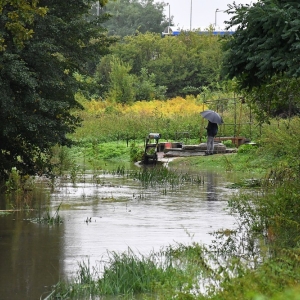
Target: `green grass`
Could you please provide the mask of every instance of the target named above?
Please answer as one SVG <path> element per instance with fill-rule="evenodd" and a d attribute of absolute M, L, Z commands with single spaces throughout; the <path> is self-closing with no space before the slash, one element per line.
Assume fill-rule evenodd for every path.
<path fill-rule="evenodd" d="M 180 244 L 155 252 L 151 253 L 147 256 L 140 254 L 136 254 L 130 249 L 126 252 L 122 253 L 110 252 L 108 255 L 108 260 L 104 266 L 104 270 L 101 272 L 95 268 L 91 270 L 88 263 L 80 263 L 77 275 L 69 284 L 61 283 L 57 284 L 48 299 L 87 299 L 84 297 L 102 296 L 116 296 L 112 299 L 178 299 L 178 294 L 183 300 L 182 295 L 186 295 L 187 299 L 193 299 L 191 290 L 199 289 L 199 283 L 197 277 L 204 274 L 208 274 L 210 270 L 203 257 L 204 249 L 198 243 L 191 246 L 187 246 Z"/>
<path fill-rule="evenodd" d="M 183 167 L 192 171 L 203 169 L 215 171 L 237 172 L 242 174 L 246 173 L 249 175 L 253 174 L 259 177 L 266 175 L 269 170 L 280 161 L 267 153 L 262 152 L 259 148 L 254 147 L 250 150 L 245 152 L 232 153 L 226 154 L 218 154 L 210 156 L 197 156 L 192 157 L 178 158 L 170 162 L 169 165 L 172 168 L 179 169 Z"/>
<path fill-rule="evenodd" d="M 163 166 L 156 166 L 152 168 L 142 168 L 138 170 L 131 173 L 130 176 L 141 181 L 144 187 L 157 187 L 155 186 L 165 187 L 169 189 L 178 189 L 181 185 L 185 183 L 196 184 L 203 184 L 205 179 L 198 175 L 194 175 L 184 171 L 178 170 L 172 170 Z"/>

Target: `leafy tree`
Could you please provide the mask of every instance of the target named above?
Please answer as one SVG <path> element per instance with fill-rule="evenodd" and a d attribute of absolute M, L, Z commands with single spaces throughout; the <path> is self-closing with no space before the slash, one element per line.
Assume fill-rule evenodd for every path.
<path fill-rule="evenodd" d="M 162 2 L 154 2 L 154 0 L 118 0 L 114 1 L 111 1 L 106 5 L 105 12 L 110 14 L 113 16 L 104 24 L 107 28 L 110 35 L 115 35 L 123 37 L 129 35 L 133 35 L 137 32 L 144 33 L 148 31 L 151 32 L 161 33 L 165 27 L 169 24 L 169 19 L 168 21 L 163 13 L 164 7 L 166 4 Z"/>
<path fill-rule="evenodd" d="M 24 42 L 28 40 L 32 37 L 33 33 L 32 26 L 36 15 L 44 16 L 48 8 L 38 6 L 38 1 L 30 1 L 24 0 L 20 1 L 14 0 L 2 0 L 0 3 L 0 12 L 4 18 L 1 18 L 0 37 L 0 51 L 4 51 L 8 47 L 7 43 L 12 42 L 16 46 L 20 48 L 24 46 Z M 11 35 L 12 39 L 10 40 L 8 35 Z"/>
<path fill-rule="evenodd" d="M 163 86 L 167 87 L 167 97 L 173 97 L 179 95 L 184 96 L 188 94 L 198 94 L 205 85 L 214 88 L 218 82 L 222 80 L 220 73 L 223 54 L 221 50 L 222 40 L 212 34 L 202 35 L 195 33 L 185 33 L 175 37 L 169 37 L 161 38 L 160 34 L 149 33 L 125 37 L 122 42 L 118 43 L 111 47 L 112 53 L 123 61 L 129 63 L 132 67 L 130 72 L 140 78 L 142 68 L 147 70 L 149 74 L 154 74 L 156 87 Z M 100 64 L 105 71 L 106 58 Z"/>
<path fill-rule="evenodd" d="M 229 9 L 229 13 L 235 14 L 229 23 L 229 26 L 238 26 L 232 39 L 227 44 L 227 53 L 224 66 L 226 71 L 230 78 L 237 77 L 241 86 L 250 89 L 255 86 L 259 86 L 269 81 L 272 76 L 284 74 L 290 77 L 299 77 L 300 73 L 300 53 L 298 32 L 300 27 L 300 4 L 298 1 L 278 0 L 262 0 L 251 5 L 245 5 L 238 6 L 235 4 Z"/>
<path fill-rule="evenodd" d="M 162 86 L 156 86 L 155 81 L 155 76 L 153 73 L 149 74 L 147 69 L 142 67 L 140 76 L 137 81 L 135 86 L 136 92 L 136 100 L 151 100 L 158 99 L 163 100 L 165 97 L 166 87 Z"/>
<path fill-rule="evenodd" d="M 295 91 L 292 87 L 287 93 L 286 85 L 281 83 L 291 81 L 290 87 L 294 86 L 300 74 L 300 51 L 298 34 L 300 26 L 300 3 L 297 1 L 281 0 L 262 0 L 250 5 L 239 5 L 234 4 L 229 8 L 228 12 L 234 15 L 228 25 L 237 27 L 233 38 L 228 41 L 225 48 L 227 52 L 224 63 L 224 71 L 230 79 L 236 77 L 239 90 L 245 90 L 252 93 L 251 98 L 253 103 L 257 105 L 257 110 L 261 109 L 271 115 L 285 114 L 292 111 L 299 112 L 299 105 L 294 101 L 291 109 L 291 101 L 286 100 L 292 97 L 295 101 Z M 270 83 L 272 89 L 268 88 Z"/>
<path fill-rule="evenodd" d="M 129 74 L 131 68 L 129 64 L 124 63 L 117 58 L 113 58 L 111 62 L 111 71 L 109 75 L 110 83 L 110 88 L 107 96 L 110 101 L 123 104 L 128 103 L 133 103 L 135 96 L 134 83 L 135 81 L 134 76 Z"/>
<path fill-rule="evenodd" d="M 70 111 L 81 106 L 75 101 L 74 94 L 78 87 L 78 83 L 73 75 L 75 71 L 85 74 L 88 72 L 87 63 L 96 59 L 102 54 L 106 53 L 107 48 L 111 41 L 106 36 L 103 29 L 99 24 L 104 21 L 99 17 L 92 22 L 86 21 L 92 2 L 84 0 L 80 1 L 41 0 L 39 4 L 43 7 L 47 7 L 47 15 L 36 13 L 37 7 L 31 10 L 31 6 L 26 6 L 24 1 L 9 1 L 2 5 L 2 14 L 0 15 L 1 31 L 6 46 L 0 57 L 0 82 L 1 104 L 0 117 L 2 121 L 0 125 L 0 177 L 3 178 L 7 176 L 13 166 L 23 174 L 33 174 L 50 171 L 52 167 L 48 164 L 51 154 L 50 148 L 55 144 L 66 145 L 72 144 L 67 134 L 73 132 L 80 124 L 80 119 Z M 20 7 L 31 12 L 28 23 L 30 27 L 29 31 L 30 39 L 23 38 L 23 28 L 13 30 L 7 25 L 10 21 L 10 13 Z M 20 20 L 27 31 L 26 23 Z M 38 3 L 33 0 L 29 3 Z M 19 2 L 19 7 L 14 4 Z"/>
<path fill-rule="evenodd" d="M 282 118 L 289 118 L 300 113 L 300 92 L 299 87 L 300 83 L 300 79 L 296 78 L 289 78 L 286 76 L 273 76 L 267 84 L 262 85 L 259 87 L 254 87 L 249 91 L 242 91 L 242 92 L 247 100 L 252 106 L 254 112 L 258 120 L 262 123 L 268 123 L 270 118 L 274 117 L 274 116 Z"/>

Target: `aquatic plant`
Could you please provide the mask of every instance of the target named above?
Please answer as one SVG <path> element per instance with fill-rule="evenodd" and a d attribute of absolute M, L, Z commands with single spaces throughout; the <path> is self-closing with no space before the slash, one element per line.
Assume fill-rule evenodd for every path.
<path fill-rule="evenodd" d="M 80 166 L 75 164 L 73 164 L 71 169 L 70 172 L 70 176 L 72 184 L 75 185 L 78 176 L 80 171 Z"/>
<path fill-rule="evenodd" d="M 46 299 L 55 299 L 59 296 L 63 299 L 88 297 L 92 299 L 97 296 L 114 296 L 120 299 L 134 299 L 140 295 L 144 295 L 145 299 L 155 299 L 163 297 L 163 299 L 194 299 L 194 295 L 199 294 L 199 283 L 197 276 L 204 274 L 209 274 L 210 270 L 203 257 L 205 252 L 199 244 L 193 244 L 193 246 L 187 246 L 180 244 L 176 246 L 170 246 L 157 252 L 153 252 L 146 256 L 139 253 L 137 255 L 129 248 L 127 252 L 120 253 L 112 252 L 108 252 L 108 257 L 104 262 L 102 267 L 90 269 L 89 265 L 85 263 L 80 263 L 77 275 L 69 285 L 61 283 L 57 284 L 50 295 Z M 184 296 L 190 298 L 182 298 Z"/>
<path fill-rule="evenodd" d="M 60 208 L 62 203 L 61 202 L 52 216 L 51 217 L 50 209 L 48 208 L 45 214 L 45 216 L 40 216 L 31 220 L 34 222 L 43 224 L 54 225 L 58 225 L 62 223 L 63 223 L 63 219 L 60 217 L 59 212 Z"/>
<path fill-rule="evenodd" d="M 139 170 L 132 172 L 131 175 L 133 178 L 137 179 L 141 182 L 144 187 L 167 187 L 170 189 L 176 189 L 181 187 L 185 183 L 200 184 L 204 184 L 204 178 L 198 175 L 193 175 L 186 172 L 182 172 L 177 170 L 171 170 L 163 166 L 156 166 L 148 168 L 142 168 Z"/>

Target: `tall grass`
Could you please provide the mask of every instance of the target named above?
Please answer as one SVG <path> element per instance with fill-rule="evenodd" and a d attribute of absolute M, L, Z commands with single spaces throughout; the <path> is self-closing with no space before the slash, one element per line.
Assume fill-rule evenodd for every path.
<path fill-rule="evenodd" d="M 211 272 L 204 258 L 204 248 L 198 244 L 194 244 L 192 247 L 179 244 L 159 251 L 151 253 L 147 256 L 140 254 L 136 254 L 130 249 L 126 252 L 122 253 L 110 252 L 101 272 L 95 269 L 90 270 L 89 265 L 85 263 L 80 263 L 77 275 L 69 285 L 60 284 L 56 285 L 54 290 L 48 299 L 55 299 L 58 295 L 63 299 L 83 299 L 97 297 L 114 296 L 120 299 L 193 299 L 193 294 L 200 293 L 200 286 L 198 277 Z M 181 298 L 184 296 L 190 298 Z"/>
<path fill-rule="evenodd" d="M 51 225 L 58 225 L 64 222 L 63 221 L 63 220 L 59 214 L 59 211 L 62 203 L 60 203 L 52 216 L 49 207 L 45 213 L 42 212 L 43 215 L 38 216 L 37 218 L 31 220 L 34 222 Z"/>
<path fill-rule="evenodd" d="M 142 168 L 139 170 L 132 172 L 131 176 L 136 179 L 140 180 L 144 187 L 154 187 L 158 186 L 162 187 L 166 187 L 170 189 L 177 189 L 181 187 L 184 183 L 197 184 L 204 184 L 204 178 L 199 175 L 192 175 L 187 172 L 183 172 L 178 170 L 171 170 L 163 166 L 156 166 L 152 168 Z"/>

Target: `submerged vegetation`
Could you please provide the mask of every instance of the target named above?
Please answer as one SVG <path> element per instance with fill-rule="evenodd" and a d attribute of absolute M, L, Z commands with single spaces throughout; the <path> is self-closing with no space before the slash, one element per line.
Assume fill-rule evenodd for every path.
<path fill-rule="evenodd" d="M 32 221 L 38 223 L 43 224 L 54 225 L 58 225 L 62 223 L 63 223 L 63 219 L 60 217 L 59 212 L 60 208 L 62 203 L 60 203 L 60 204 L 57 208 L 53 215 L 52 216 L 49 207 L 44 215 L 44 213 L 43 212 L 43 216 L 40 216 L 36 218 L 32 219 Z"/>
<path fill-rule="evenodd" d="M 137 179 L 141 182 L 143 186 L 147 188 L 149 186 L 153 187 L 158 186 L 162 186 L 171 189 L 178 189 L 183 184 L 187 182 L 193 184 L 200 184 L 204 183 L 204 178 L 198 175 L 193 175 L 186 172 L 182 172 L 178 170 L 171 170 L 163 166 L 159 167 L 149 168 L 144 168 L 138 171 L 134 171 L 131 175 L 132 177 Z"/>

